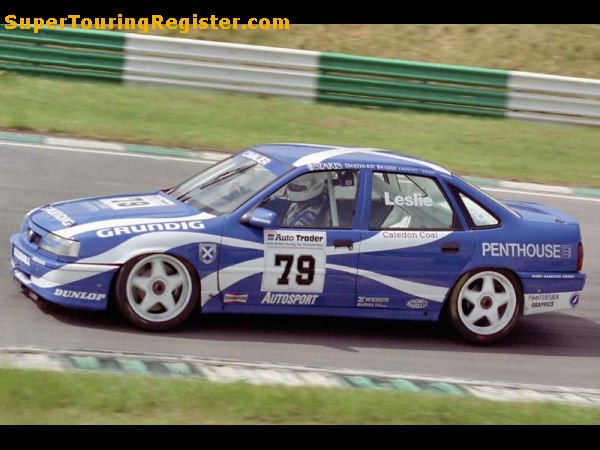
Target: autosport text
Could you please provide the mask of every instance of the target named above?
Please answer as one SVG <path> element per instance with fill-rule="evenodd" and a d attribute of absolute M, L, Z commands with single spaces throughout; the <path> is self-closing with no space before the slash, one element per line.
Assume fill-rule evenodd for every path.
<path fill-rule="evenodd" d="M 482 255 L 496 257 L 509 257 L 550 258 L 555 259 L 570 256 L 570 246 L 566 245 L 554 244 L 512 243 L 497 243 L 482 243 Z"/>
<path fill-rule="evenodd" d="M 106 299 L 106 294 L 97 293 L 85 292 L 66 290 L 56 288 L 53 295 L 57 296 L 70 299 L 75 299 L 95 301 L 100 301 Z"/>
<path fill-rule="evenodd" d="M 58 209 L 52 206 L 48 206 L 40 209 L 45 212 L 54 218 L 65 227 L 70 227 L 74 225 L 75 221 L 70 217 L 66 214 Z"/>
<path fill-rule="evenodd" d="M 314 305 L 319 296 L 318 294 L 290 294 L 274 293 L 268 292 L 262 300 L 260 304 L 283 305 Z"/>
<path fill-rule="evenodd" d="M 154 223 L 118 227 L 101 229 L 96 232 L 97 236 L 101 238 L 108 238 L 116 236 L 125 235 L 136 234 L 148 232 L 167 231 L 198 230 L 204 229 L 204 224 L 200 221 L 186 221 L 184 222 Z"/>

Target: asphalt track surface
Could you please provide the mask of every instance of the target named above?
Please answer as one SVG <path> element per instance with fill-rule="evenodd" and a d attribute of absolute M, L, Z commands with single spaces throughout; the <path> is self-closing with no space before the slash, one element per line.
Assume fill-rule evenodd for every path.
<path fill-rule="evenodd" d="M 0 293 L 0 347 L 28 347 L 69 350 L 93 350 L 180 355 L 245 361 L 295 364 L 324 368 L 373 370 L 407 374 L 517 383 L 593 388 L 600 389 L 600 244 L 597 230 L 600 223 L 600 202 L 559 196 L 544 196 L 502 192 L 494 194 L 499 198 L 523 199 L 548 204 L 570 213 L 580 221 L 585 247 L 584 269 L 589 277 L 579 306 L 575 310 L 522 317 L 512 335 L 493 347 L 481 347 L 466 343 L 446 326 L 434 323 L 344 319 L 238 315 L 232 316 L 195 316 L 176 332 L 152 333 L 137 331 L 114 311 L 95 313 L 70 310 L 45 303 L 35 303 L 24 296 L 10 272 L 9 236 L 18 230 L 24 214 L 32 208 L 56 201 L 98 195 L 151 191 L 174 184 L 197 172 L 208 164 L 187 160 L 126 154 L 63 151 L 40 145 L 0 142 Z"/>

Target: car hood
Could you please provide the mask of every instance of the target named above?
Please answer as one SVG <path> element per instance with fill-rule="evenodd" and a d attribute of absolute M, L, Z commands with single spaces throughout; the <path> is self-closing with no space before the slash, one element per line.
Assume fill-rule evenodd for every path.
<path fill-rule="evenodd" d="M 34 224 L 43 229 L 68 238 L 102 227 L 110 227 L 136 225 L 144 223 L 161 222 L 172 220 L 206 220 L 214 217 L 161 192 L 88 198 L 55 203 L 34 210 L 30 215 L 30 219 Z"/>
<path fill-rule="evenodd" d="M 520 215 L 526 220 L 531 221 L 555 223 L 577 224 L 577 220 L 575 218 L 564 212 L 550 207 L 532 202 L 520 201 L 504 201 L 505 204 Z"/>

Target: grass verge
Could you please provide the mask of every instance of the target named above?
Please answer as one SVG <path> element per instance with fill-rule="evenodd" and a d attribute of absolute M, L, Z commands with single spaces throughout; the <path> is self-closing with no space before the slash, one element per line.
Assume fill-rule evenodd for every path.
<path fill-rule="evenodd" d="M 4 107 L 0 109 L 0 128 L 66 134 L 76 136 L 197 149 L 237 150 L 256 144 L 270 142 L 301 142 L 375 147 L 406 152 L 442 164 L 459 173 L 514 180 L 522 180 L 594 187 L 600 187 L 599 128 L 548 124 L 532 122 L 445 114 L 402 111 L 390 111 L 307 103 L 278 98 L 209 94 L 175 89 L 78 82 L 27 77 L 4 73 L 0 75 L 0 98 Z"/>
<path fill-rule="evenodd" d="M 289 30 L 193 30 L 188 34 L 165 30 L 157 33 L 172 36 L 270 46 L 345 53 L 371 56 L 501 69 L 516 70 L 582 77 L 600 78 L 600 24 L 298 24 L 292 23 Z"/>
<path fill-rule="evenodd" d="M 600 423 L 600 408 L 575 406 L 551 403 L 521 403 L 495 402 L 469 397 L 452 397 L 436 394 L 417 394 L 388 391 L 366 391 L 320 388 L 295 388 L 272 386 L 253 386 L 246 384 L 220 384 L 197 380 L 181 379 L 177 380 L 138 376 L 124 376 L 88 373 L 64 373 L 2 369 L 0 373 L 0 423 L 5 424 L 308 424 L 594 424 Z"/>

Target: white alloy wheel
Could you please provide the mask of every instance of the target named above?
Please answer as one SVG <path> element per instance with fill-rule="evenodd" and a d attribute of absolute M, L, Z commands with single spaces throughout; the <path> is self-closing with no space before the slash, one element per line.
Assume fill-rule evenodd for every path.
<path fill-rule="evenodd" d="M 454 292 L 451 299 L 451 315 L 455 326 L 464 336 L 473 341 L 489 343 L 497 340 L 506 335 L 515 325 L 522 308 L 522 295 L 518 285 L 506 275 L 498 271 L 486 270 L 464 277 L 457 287 L 458 293 Z"/>
<path fill-rule="evenodd" d="M 142 328 L 152 330 L 159 330 L 171 328 L 185 320 L 197 302 L 196 295 L 196 281 L 183 261 L 173 256 L 166 254 L 152 254 L 133 260 L 124 267 L 117 280 L 117 300 L 120 309 L 128 319 Z"/>

